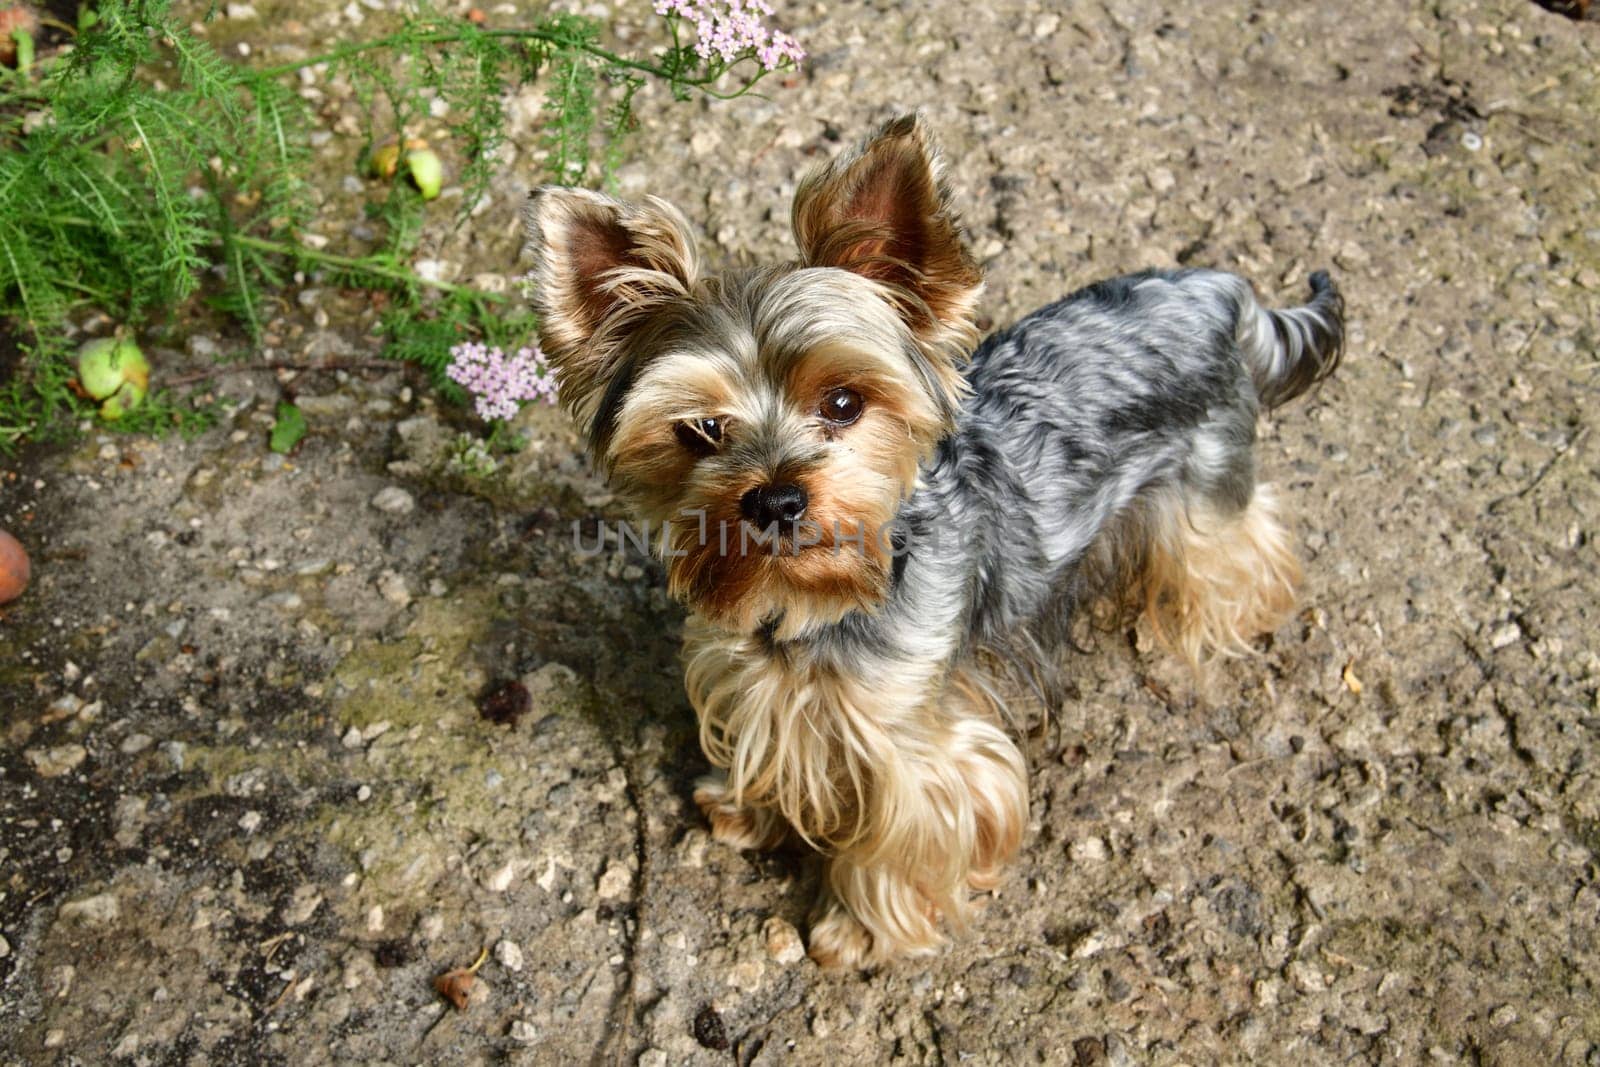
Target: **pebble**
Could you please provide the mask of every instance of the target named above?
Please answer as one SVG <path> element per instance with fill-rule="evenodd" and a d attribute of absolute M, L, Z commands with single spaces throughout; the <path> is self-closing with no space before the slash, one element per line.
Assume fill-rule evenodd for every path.
<path fill-rule="evenodd" d="M 380 574 L 377 580 L 377 588 L 381 596 L 387 601 L 401 607 L 405 607 L 411 603 L 412 598 L 405 578 L 392 570 L 386 570 Z"/>
<path fill-rule="evenodd" d="M 323 897 L 316 887 L 308 882 L 296 887 L 290 902 L 283 910 L 283 922 L 289 926 L 296 926 L 310 919 L 323 902 Z"/>
<path fill-rule="evenodd" d="M 516 1020 L 510 1026 L 508 1034 L 512 1040 L 520 1044 L 535 1044 L 538 1039 L 538 1030 L 531 1024 L 524 1020 Z"/>
<path fill-rule="evenodd" d="M 60 909 L 60 917 L 64 920 L 76 920 L 91 925 L 107 925 L 120 918 L 120 903 L 115 894 L 107 892 L 65 903 Z"/>
<path fill-rule="evenodd" d="M 506 939 L 502 939 L 496 943 L 493 950 L 495 959 L 504 967 L 513 972 L 519 972 L 523 970 L 524 964 L 524 958 L 522 950 L 516 942 Z"/>
<path fill-rule="evenodd" d="M 611 861 L 599 879 L 597 893 L 602 900 L 622 898 L 628 894 L 632 885 L 632 874 L 622 863 Z"/>
<path fill-rule="evenodd" d="M 637 1061 L 638 1067 L 668 1067 L 669 1061 L 667 1054 L 663 1049 L 651 1048 L 641 1053 Z"/>
<path fill-rule="evenodd" d="M 486 872 L 480 877 L 480 882 L 487 891 L 499 893 L 507 891 L 515 880 L 523 863 L 515 859 L 508 859 L 501 865 Z"/>
<path fill-rule="evenodd" d="M 1517 642 L 1522 636 L 1522 632 L 1518 623 L 1512 621 L 1505 624 L 1494 631 L 1490 638 L 1491 647 L 1495 650 L 1501 650 Z"/>
<path fill-rule="evenodd" d="M 726 980 L 728 985 L 747 994 L 756 994 L 761 986 L 765 971 L 765 965 L 759 960 L 748 960 L 736 964 L 730 971 Z"/>
<path fill-rule="evenodd" d="M 136 732 L 127 736 L 118 747 L 120 752 L 127 755 L 133 755 L 149 749 L 155 741 L 150 735 Z"/>
<path fill-rule="evenodd" d="M 10 944 L 4 936 L 0 934 L 0 959 L 5 959 L 11 954 L 11 948 Z"/>
<path fill-rule="evenodd" d="M 322 395 L 302 395 L 296 398 L 296 405 L 307 418 L 336 417 L 347 413 L 354 409 L 355 403 L 353 399 L 341 393 Z"/>
<path fill-rule="evenodd" d="M 298 612 L 303 606 L 303 598 L 297 593 L 287 591 L 269 595 L 261 600 L 262 606 L 286 612 Z"/>
<path fill-rule="evenodd" d="M 762 933 L 768 955 L 781 965 L 790 965 L 798 962 L 806 956 L 805 947 L 797 930 L 792 924 L 781 918 L 775 916 L 770 918 L 763 924 Z"/>
<path fill-rule="evenodd" d="M 68 773 L 83 763 L 87 756 L 86 748 L 79 744 L 72 743 L 45 749 L 28 749 L 25 753 L 26 758 L 32 763 L 37 773 L 44 778 L 56 778 Z"/>
<path fill-rule="evenodd" d="M 1104 861 L 1107 856 L 1107 849 L 1103 840 L 1097 837 L 1089 837 L 1073 842 L 1069 847 L 1069 856 L 1074 863 L 1096 863 Z"/>
<path fill-rule="evenodd" d="M 415 501 L 412 495 L 404 489 L 396 486 L 390 486 L 378 492 L 371 500 L 371 506 L 382 512 L 401 515 L 408 514 L 415 509 Z"/>

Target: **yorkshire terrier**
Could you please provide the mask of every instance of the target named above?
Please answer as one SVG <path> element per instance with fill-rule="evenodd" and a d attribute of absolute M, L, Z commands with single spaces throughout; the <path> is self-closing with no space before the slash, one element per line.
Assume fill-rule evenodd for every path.
<path fill-rule="evenodd" d="M 1342 301 L 1326 273 L 1310 275 L 1311 302 L 1288 311 L 1265 310 L 1241 277 L 1210 270 L 1149 271 L 1090 285 L 979 343 L 973 315 L 983 281 L 962 240 L 936 147 L 919 117 L 905 116 L 802 180 L 791 209 L 798 263 L 706 273 L 690 225 L 672 205 L 653 197 L 634 205 L 578 189 L 546 187 L 532 193 L 526 217 L 542 346 L 609 482 L 643 522 L 657 524 L 671 592 L 686 604 L 686 685 L 713 772 L 694 792 L 717 840 L 742 848 L 771 848 L 792 831 L 826 856 L 823 886 L 810 926 L 809 953 L 824 966 L 865 966 L 932 950 L 970 918 L 969 891 L 995 887 L 1029 820 L 1026 767 L 987 664 L 1035 643 L 1032 633 L 1134 607 L 1160 638 L 1195 663 L 1246 649 L 1291 611 L 1299 569 L 1269 487 L 1257 484 L 1252 448 L 1258 414 L 1306 391 L 1336 367 L 1342 343 Z"/>

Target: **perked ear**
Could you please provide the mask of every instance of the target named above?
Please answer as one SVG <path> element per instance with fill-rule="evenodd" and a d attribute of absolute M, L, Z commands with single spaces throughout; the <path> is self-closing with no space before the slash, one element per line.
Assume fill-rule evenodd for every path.
<path fill-rule="evenodd" d="M 581 421 L 590 422 L 607 384 L 625 355 L 625 338 L 651 312 L 670 302 L 687 297 L 699 274 L 695 242 L 686 219 L 671 205 L 653 196 L 640 204 L 627 204 L 587 190 L 546 186 L 532 192 L 524 216 L 527 249 L 533 257 L 534 306 L 539 316 L 540 346 L 559 375 L 561 402 Z"/>
<path fill-rule="evenodd" d="M 888 285 L 898 299 L 904 319 L 925 347 L 953 361 L 965 356 L 977 339 L 972 314 L 982 287 L 982 275 L 963 245 L 949 193 L 942 180 L 943 160 L 921 118 L 914 114 L 892 119 L 862 145 L 802 180 L 793 207 L 793 227 L 804 265 L 844 269 Z"/>

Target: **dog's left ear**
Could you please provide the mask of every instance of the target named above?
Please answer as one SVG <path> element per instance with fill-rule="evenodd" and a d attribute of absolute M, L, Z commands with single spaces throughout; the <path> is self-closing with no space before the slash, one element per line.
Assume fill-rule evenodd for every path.
<path fill-rule="evenodd" d="M 860 146 L 803 180 L 796 194 L 792 222 L 804 265 L 840 268 L 888 285 L 897 297 L 905 321 L 926 348 L 953 360 L 967 354 L 977 337 L 972 315 L 983 284 L 980 272 L 964 246 L 948 190 L 942 180 L 942 158 L 921 118 L 915 114 L 893 119 Z"/>
<path fill-rule="evenodd" d="M 591 423 L 607 384 L 622 367 L 629 339 L 651 313 L 686 298 L 698 279 L 696 243 L 685 218 L 669 204 L 654 197 L 633 205 L 588 190 L 547 186 L 533 192 L 525 212 L 526 250 L 533 256 L 534 307 L 539 316 L 540 345 L 559 375 L 561 401 L 581 421 Z"/>

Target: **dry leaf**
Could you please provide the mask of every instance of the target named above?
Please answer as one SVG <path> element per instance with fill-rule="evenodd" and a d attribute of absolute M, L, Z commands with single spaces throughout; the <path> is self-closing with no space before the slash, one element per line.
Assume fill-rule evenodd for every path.
<path fill-rule="evenodd" d="M 475 982 L 475 976 L 489 954 L 486 945 L 481 951 L 476 961 L 469 967 L 453 969 L 436 977 L 433 983 L 435 990 L 459 1011 L 466 1011 L 470 1003 L 470 992 Z"/>
<path fill-rule="evenodd" d="M 459 968 L 434 978 L 434 989 L 458 1010 L 464 1011 L 468 1008 L 470 990 L 475 981 L 475 976 L 469 969 Z"/>
<path fill-rule="evenodd" d="M 1342 673 L 1342 679 L 1349 690 L 1354 694 L 1359 696 L 1363 690 L 1363 684 L 1353 671 L 1354 661 L 1353 657 L 1344 667 Z"/>

